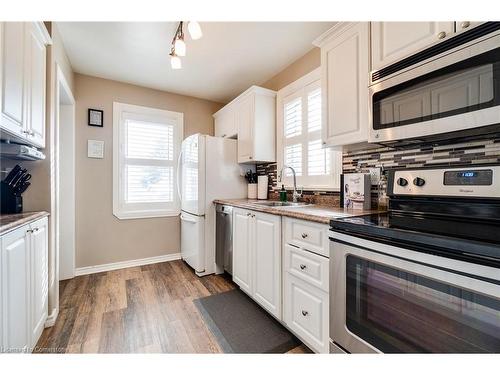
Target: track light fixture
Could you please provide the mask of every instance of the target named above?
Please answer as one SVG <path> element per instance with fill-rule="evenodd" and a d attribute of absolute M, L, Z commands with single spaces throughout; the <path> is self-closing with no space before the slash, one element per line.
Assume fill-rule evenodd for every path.
<path fill-rule="evenodd" d="M 180 21 L 173 39 L 172 41 L 170 54 L 171 58 L 171 65 L 172 69 L 182 69 L 182 63 L 180 57 L 186 55 L 186 44 L 184 40 L 184 36 L 183 27 L 184 22 Z M 190 21 L 188 24 L 188 30 L 192 39 L 195 40 L 200 39 L 203 35 L 201 28 L 198 22 L 194 21 Z"/>

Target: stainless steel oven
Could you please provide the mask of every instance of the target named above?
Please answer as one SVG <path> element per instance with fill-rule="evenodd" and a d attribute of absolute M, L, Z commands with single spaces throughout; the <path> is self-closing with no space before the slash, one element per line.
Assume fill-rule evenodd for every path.
<path fill-rule="evenodd" d="M 436 353 L 500 352 L 500 269 L 413 251 L 331 231 L 330 237 L 336 239 L 330 244 L 331 284 L 330 336 L 335 345 L 351 353 L 383 352 L 388 353 L 432 352 Z"/>
<path fill-rule="evenodd" d="M 439 353 L 500 352 L 500 165 L 390 170 L 388 177 L 389 211 L 380 213 L 332 219 L 330 225 L 330 339 L 336 347 L 352 353 L 374 352 L 395 353 Z"/>
<path fill-rule="evenodd" d="M 369 89 L 370 99 L 370 122 L 369 141 L 377 143 L 399 143 L 410 140 L 418 141 L 460 136 L 459 131 L 465 135 L 481 133 L 491 133 L 500 131 L 500 22 L 488 22 L 475 29 L 458 35 L 407 58 L 372 73 L 371 78 L 372 84 Z"/>

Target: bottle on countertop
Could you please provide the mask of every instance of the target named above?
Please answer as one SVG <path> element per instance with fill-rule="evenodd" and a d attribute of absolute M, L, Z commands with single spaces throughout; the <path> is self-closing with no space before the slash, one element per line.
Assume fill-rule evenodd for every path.
<path fill-rule="evenodd" d="M 279 191 L 279 197 L 281 202 L 286 202 L 287 200 L 287 192 L 283 184 L 281 188 Z"/>

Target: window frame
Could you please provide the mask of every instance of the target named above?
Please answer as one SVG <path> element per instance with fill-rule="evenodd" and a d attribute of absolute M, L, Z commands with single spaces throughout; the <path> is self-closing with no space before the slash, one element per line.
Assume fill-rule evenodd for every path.
<path fill-rule="evenodd" d="M 290 101 L 298 97 L 307 98 L 307 94 L 318 88 L 323 89 L 321 82 L 321 69 L 317 68 L 288 85 L 277 92 L 277 125 L 276 129 L 277 133 L 277 171 L 278 177 L 284 163 L 284 153 L 286 144 L 286 139 L 284 135 L 284 105 L 287 99 Z M 338 148 L 324 147 L 332 153 L 331 162 L 331 178 L 324 178 L 327 176 L 297 176 L 297 186 L 301 187 L 305 190 L 320 191 L 340 191 L 340 175 L 342 172 L 342 150 Z M 287 176 L 285 172 L 281 184 L 278 180 L 279 185 L 284 184 L 287 189 L 293 189 L 293 180 L 292 176 Z M 305 166 L 307 158 L 306 154 L 308 150 L 302 149 L 302 155 L 303 171 L 306 170 Z M 307 120 L 307 107 L 302 100 L 302 118 Z M 322 125 L 319 131 L 321 140 L 325 121 L 322 107 Z M 299 138 L 307 138 L 307 135 L 302 134 Z M 322 91 L 321 95 L 322 100 L 326 97 Z M 308 125 L 303 123 L 303 130 Z M 307 91 L 305 90 L 312 87 L 312 89 Z M 278 190 L 281 186 L 276 187 Z"/>
<path fill-rule="evenodd" d="M 120 219 L 128 219 L 151 218 L 179 216 L 181 203 L 177 193 L 178 158 L 181 150 L 184 128 L 183 113 L 148 107 L 117 102 L 113 102 L 113 215 Z M 135 118 L 139 121 L 163 123 L 168 122 L 174 122 L 173 146 L 174 146 L 172 161 L 165 162 L 152 159 L 144 159 L 154 165 L 167 165 L 171 164 L 173 167 L 173 178 L 174 182 L 173 191 L 173 203 L 167 203 L 150 202 L 138 203 L 125 203 L 123 198 L 124 194 L 123 166 L 124 160 L 124 151 L 126 146 L 125 139 L 124 113 L 129 118 Z M 130 165 L 134 165 L 133 161 Z"/>

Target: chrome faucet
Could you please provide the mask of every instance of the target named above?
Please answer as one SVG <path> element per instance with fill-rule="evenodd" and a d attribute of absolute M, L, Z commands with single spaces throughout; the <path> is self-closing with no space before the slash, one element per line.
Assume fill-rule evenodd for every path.
<path fill-rule="evenodd" d="M 293 202 L 296 203 L 298 202 L 298 198 L 300 198 L 302 197 L 303 189 L 300 190 L 300 194 L 297 189 L 296 178 L 296 174 L 295 170 L 291 166 L 283 165 L 283 166 L 279 174 L 279 182 L 282 182 L 283 170 L 287 168 L 291 170 L 293 175 L 293 183 L 294 187 L 293 194 Z"/>

